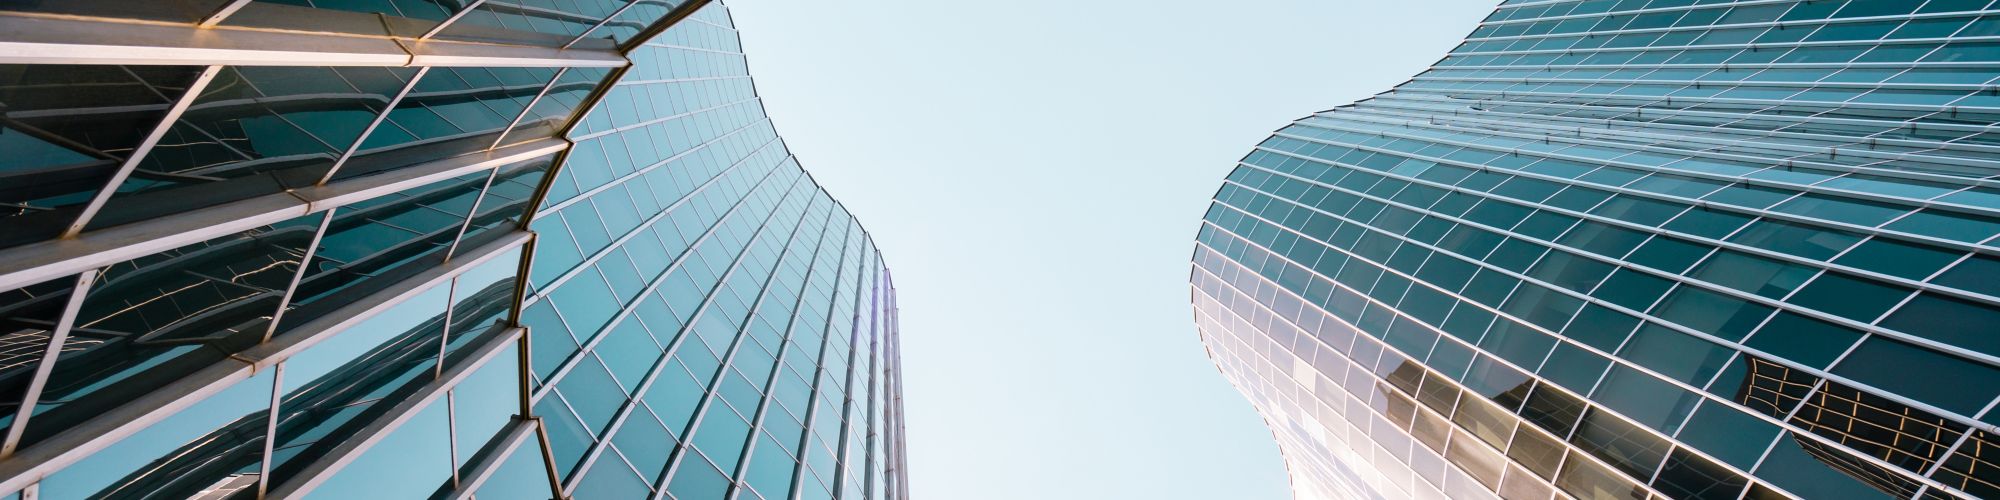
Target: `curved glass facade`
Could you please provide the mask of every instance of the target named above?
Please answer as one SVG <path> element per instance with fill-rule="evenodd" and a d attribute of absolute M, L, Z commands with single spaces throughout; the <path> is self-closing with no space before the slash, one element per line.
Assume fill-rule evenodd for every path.
<path fill-rule="evenodd" d="M 2000 12 L 1986 0 L 1703 1 L 1699 0 L 1507 1 L 1434 67 L 1380 96 L 1299 119 L 1262 143 L 1231 172 L 1201 224 L 1191 280 L 1197 324 L 1211 356 L 1271 424 L 1301 498 L 1994 498 L 2000 488 L 2000 172 Z"/>
<path fill-rule="evenodd" d="M 196 0 L 181 2 L 28 2 L 0 7 L 0 234 L 0 499 L 86 498 L 903 499 L 904 489 L 894 293 L 889 274 L 866 231 L 793 160 L 762 111 L 725 7 L 704 1 L 606 0 L 501 2 Z"/>

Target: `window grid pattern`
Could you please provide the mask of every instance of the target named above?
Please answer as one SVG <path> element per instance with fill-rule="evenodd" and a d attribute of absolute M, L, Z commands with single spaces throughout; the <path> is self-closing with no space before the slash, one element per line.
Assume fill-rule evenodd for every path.
<path fill-rule="evenodd" d="M 725 9 L 711 4 L 630 53 L 635 63 L 570 132 L 575 143 L 532 224 L 538 235 L 523 316 L 535 344 L 531 372 L 534 409 L 546 424 L 562 488 L 575 498 L 779 499 L 892 498 L 902 489 L 888 469 L 899 456 L 888 391 L 892 288 L 876 250 L 855 220 L 797 165 L 763 114 Z"/>
<path fill-rule="evenodd" d="M 2000 170 L 1988 129 L 2000 120 L 1991 110 L 1999 18 L 1986 1 L 1822 1 L 1585 0 L 1504 3 L 1461 45 L 1430 70 L 1374 98 L 1300 119 L 1260 145 L 1228 176 L 1201 228 L 1193 278 L 1198 324 L 1213 358 L 1273 423 L 1301 494 L 1535 498 L 1980 498 L 2000 495 L 1994 448 L 2000 398 L 2000 291 L 1990 277 L 2000 269 Z"/>
<path fill-rule="evenodd" d="M 425 2 L 313 2 L 304 7 L 377 13 L 362 24 L 482 43 L 617 52 L 634 64 L 623 70 L 583 67 L 300 67 L 19 65 L 0 67 L 0 99 L 10 107 L 0 147 L 13 154 L 0 168 L 26 175 L 0 201 L 0 248 L 42 244 L 63 235 L 145 223 L 162 213 L 197 212 L 302 188 L 360 186 L 413 169 L 455 168 L 451 177 L 318 207 L 311 213 L 0 293 L 6 393 L 0 460 L 12 468 L 40 443 L 75 442 L 75 428 L 104 429 L 101 416 L 164 394 L 198 390 L 184 408 L 149 419 L 130 436 L 99 444 L 0 498 L 261 497 L 390 498 L 453 497 L 463 490 L 484 498 L 903 498 L 891 284 L 867 233 L 792 160 L 762 112 L 726 11 L 718 4 L 689 12 L 666 32 L 648 31 L 682 5 L 681 1 L 469 2 L 457 14 Z M 212 22 L 268 23 L 272 17 L 327 18 L 329 29 L 349 28 L 347 14 L 251 3 L 238 10 L 195 2 L 186 12 L 213 10 Z M 175 23 L 201 22 L 148 6 L 106 11 L 101 3 L 0 8 Z M 551 490 L 536 431 L 545 431 L 558 459 L 572 458 Z M 451 167 L 496 153 L 531 159 L 481 168 Z M 364 306 L 355 323 L 325 327 Z M 649 344 L 656 363 L 634 362 Z M 582 420 L 604 425 L 575 433 Z"/>

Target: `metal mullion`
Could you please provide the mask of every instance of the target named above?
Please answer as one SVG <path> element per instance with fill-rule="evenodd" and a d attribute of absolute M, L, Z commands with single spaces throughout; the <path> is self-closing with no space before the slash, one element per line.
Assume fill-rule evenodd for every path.
<path fill-rule="evenodd" d="M 319 246 L 339 207 L 334 207 L 323 212 L 320 222 L 299 260 L 298 265 L 291 280 L 281 296 L 278 307 L 270 319 L 263 337 L 263 342 L 269 342 L 275 334 L 284 315 L 289 309 L 295 293 L 307 273 Z"/>
<path fill-rule="evenodd" d="M 473 0 L 465 5 L 434 27 L 416 38 L 420 41 L 427 40 L 435 36 L 477 8 L 488 0 Z"/>
<path fill-rule="evenodd" d="M 190 84 L 185 91 L 168 109 L 163 117 L 128 155 L 117 170 L 107 181 L 105 185 L 83 208 L 76 218 L 59 237 L 66 239 L 74 237 L 83 231 L 88 224 L 118 190 L 124 182 L 170 129 L 178 122 L 180 117 L 200 96 L 203 89 L 210 83 L 224 66 L 207 66 Z"/>
<path fill-rule="evenodd" d="M 662 220 L 666 220 L 671 212 L 690 202 L 698 195 L 706 192 L 709 187 L 721 183 L 724 177 L 747 163 L 755 156 L 754 152 L 721 171 L 674 202 L 664 207 L 653 216 L 641 222 L 639 226 L 615 239 L 599 252 L 586 257 L 576 265 L 559 275 L 528 298 L 537 301 L 548 294 L 609 254 L 623 243 L 642 234 Z M 774 173 L 778 171 L 783 162 L 781 161 L 757 179 L 760 184 Z M 780 141 L 774 139 L 765 145 L 780 144 Z M 579 200 L 584 197 L 580 196 L 571 200 Z M 687 248 L 693 249 L 692 242 Z"/>
<path fill-rule="evenodd" d="M 729 268 L 717 279 L 716 287 L 709 293 L 710 297 L 723 293 L 734 293 L 725 290 L 727 279 L 737 271 L 745 257 L 751 250 L 756 238 L 763 234 L 780 212 L 783 201 L 797 191 L 801 185 L 795 179 L 793 185 L 787 187 L 785 195 L 774 205 L 771 213 L 764 216 L 763 220 L 759 222 L 758 229 L 749 237 L 745 247 L 731 263 Z M 750 320 L 746 320 L 745 327 L 739 328 L 734 342 L 719 363 L 718 370 L 722 372 L 715 379 L 697 407 L 689 428 L 695 428 L 701 419 L 700 415 L 709 405 L 715 394 L 731 369 L 730 363 L 736 350 L 747 337 L 745 336 Z M 650 389 L 650 382 L 656 378 L 650 375 L 665 366 L 672 353 L 663 348 L 662 356 L 650 370 L 647 379 L 642 379 L 643 386 L 636 386 L 627 394 L 631 394 L 613 419 L 613 423 L 605 432 L 606 437 L 614 434 L 630 414 L 640 403 L 639 394 L 643 394 L 645 389 Z M 609 441 L 608 437 L 592 446 L 577 469 L 587 471 L 603 453 Z M 712 298 L 705 297 L 702 305 L 688 323 L 691 328 L 694 322 L 713 302 Z M 579 349 L 579 352 L 594 352 L 595 340 L 600 340 L 607 335 L 613 325 L 609 325 L 599 331 L 607 333 L 595 336 L 590 347 Z M 565 488 L 566 493 L 578 486 L 583 478 L 582 473 L 571 477 Z M 678 457 L 671 457 L 667 470 L 669 477 L 674 467 Z M 664 281 L 669 272 L 663 271 L 657 281 Z M 575 356 L 572 360 L 582 360 L 586 356 Z M 757 304 L 753 305 L 750 313 L 754 314 Z M 743 198 L 746 200 L 751 196 L 747 195 Z M 718 221 L 717 228 L 723 223 Z M 569 365 L 574 367 L 574 361 Z M 555 380 L 560 377 L 550 377 Z M 796 235 L 796 226 L 793 231 Z M 568 367 L 561 371 L 566 372 Z"/>
<path fill-rule="evenodd" d="M 816 356 L 815 367 L 811 382 L 812 388 L 805 413 L 802 417 L 802 432 L 798 446 L 800 458 L 805 458 L 815 443 L 825 441 L 818 436 L 817 415 L 821 406 L 820 401 L 826 388 L 826 382 L 831 381 L 832 374 L 826 370 L 827 356 L 833 353 L 834 340 L 830 334 L 822 333 L 820 351 Z M 808 467 L 803 464 L 794 470 L 790 488 L 796 496 L 806 478 Z M 831 476 L 833 492 L 838 492 L 840 487 L 838 471 L 816 471 L 812 474 L 822 472 Z M 830 310 L 827 321 L 820 327 L 823 333 L 831 329 L 835 318 Z M 812 285 L 808 280 L 802 285 L 801 294 L 809 293 Z M 836 468 L 842 462 L 840 455 L 836 451 L 835 458 Z M 841 440 L 845 439 L 843 430 L 835 428 L 835 432 L 841 434 Z M 838 443 L 827 447 L 831 452 L 838 448 Z M 852 368 L 850 349 L 850 359 L 848 365 L 850 372 Z M 846 246 L 843 242 L 843 253 Z M 844 406 L 841 410 L 844 416 Z"/>
<path fill-rule="evenodd" d="M 640 295 L 650 294 L 667 281 L 668 275 L 681 266 L 700 244 L 706 241 L 743 206 L 744 201 L 778 171 L 774 169 L 760 178 L 758 182 L 726 212 L 718 217 L 702 235 L 698 237 L 657 276 L 641 290 Z M 532 401 L 540 401 L 553 387 L 554 381 L 562 378 L 582 360 L 583 356 L 572 356 L 550 374 L 549 379 L 533 397 Z M 635 301 L 620 309 L 599 331 L 609 331 L 632 315 L 640 301 Z M 665 349 L 669 355 L 693 326 L 693 319 L 697 319 L 706 308 L 706 298 L 690 320 L 677 334 L 674 344 Z M 604 335 L 594 335 L 577 348 L 579 353 L 591 350 L 604 339 Z M 560 285 L 552 283 L 542 290 L 552 290 Z M 586 268 L 589 264 L 579 264 L 577 268 Z M 787 186 L 788 193 L 792 186 Z"/>
<path fill-rule="evenodd" d="M 854 400 L 853 394 L 858 377 L 856 360 L 861 356 L 860 347 L 849 342 L 846 381 L 842 388 L 841 428 L 836 431 L 839 438 L 839 443 L 835 454 L 838 470 L 834 472 L 833 479 L 836 497 L 846 498 L 845 492 L 849 466 L 848 456 L 853 445 L 851 428 L 854 424 L 849 417 L 855 412 L 853 408 Z M 859 327 L 859 314 L 858 310 L 849 314 L 847 321 L 848 325 L 847 332 L 851 337 Z M 832 295 L 838 298 L 840 289 L 836 288 Z M 858 288 L 860 278 L 857 276 L 855 282 Z M 844 265 L 844 255 L 840 263 L 835 265 Z M 829 325 L 834 318 L 830 314 Z M 850 223 L 850 231 L 854 230 Z M 867 471 L 863 471 L 864 478 Z"/>
<path fill-rule="evenodd" d="M 33 376 L 23 394 L 12 424 L 6 431 L 4 442 L 0 442 L 0 457 L 12 457 L 18 449 L 28 423 L 32 417 L 42 391 L 46 386 L 70 332 L 74 327 L 81 306 L 102 269 L 95 269 L 78 274 L 55 327 L 50 334 L 49 341 L 36 365 Z"/>
<path fill-rule="evenodd" d="M 532 112 L 537 105 L 571 68 L 564 67 L 557 70 L 546 85 L 539 91 L 535 95 L 497 136 L 487 149 L 489 150 L 499 147 L 504 140 L 524 118 Z"/>
<path fill-rule="evenodd" d="M 1642 373 L 1673 385 L 1680 386 L 1694 396 L 1732 406 L 1737 405 L 1732 401 L 1724 400 L 1700 388 L 1694 388 L 1690 385 L 1672 378 L 1660 375 L 1649 368 L 1633 363 L 1622 358 L 1605 353 L 1604 357 L 1612 363 L 1626 365 L 1631 369 L 1637 370 Z M 1311 240 L 1317 243 L 1348 255 L 1350 259 L 1358 259 L 1377 266 L 1385 273 L 1392 273 L 1410 280 L 1414 283 L 1425 283 L 1412 277 L 1406 276 L 1400 271 L 1382 264 L 1377 263 L 1364 257 L 1352 254 L 1343 249 L 1315 240 Z M 1775 424 L 1780 428 L 1802 436 L 1808 436 L 1812 439 L 1824 439 L 1809 432 L 1793 428 L 1786 420 L 1774 420 L 1760 413 L 1752 411 L 1744 411 L 1748 414 Z M 1892 394 L 1880 394 L 1870 393 L 1919 409 L 1925 410 L 1951 421 L 1954 413 L 1934 409 L 1920 403 L 1916 404 L 1909 402 L 1902 401 L 1900 396 Z M 1249 245 L 1274 257 L 1289 262 L 1290 258 L 1270 250 L 1261 244 L 1247 239 L 1225 230 L 1223 231 L 1244 241 Z M 1864 455 L 1855 452 L 1850 454 L 1857 456 L 1873 465 L 1894 472 L 1903 470 L 1871 456 Z M 1567 343 L 1579 348 L 1596 353 L 1601 352 L 1593 347 L 1579 343 L 1567 337 L 1555 334 L 1550 335 L 1559 342 Z M 1279 228 L 1283 231 L 1290 232 L 1310 239 L 1310 237 L 1284 226 L 1269 222 L 1260 216 L 1238 209 L 1243 212 L 1246 216 L 1260 220 Z M 1404 314 L 1373 297 L 1356 292 L 1365 300 L 1382 305 L 1393 313 L 1400 316 Z M 1482 304 L 1461 300 L 1464 302 L 1471 303 L 1487 310 L 1497 316 L 1506 317 L 1511 317 L 1511 315 L 1486 307 Z M 1614 414 L 1629 421 L 1633 420 L 1621 413 L 1598 405 L 1599 410 Z M 1666 436 L 1648 426 L 1641 425 L 1643 432 L 1661 434 L 1667 441 L 1672 441 L 1671 436 Z M 1301 303 L 1316 309 L 1321 309 L 1318 304 L 1307 301 L 1302 297 L 1298 297 Z M 1818 384 L 1822 385 L 1835 378 L 1830 375 L 1820 377 Z M 1449 337 L 1455 342 L 1466 343 L 1462 340 L 1450 335 L 1439 334 L 1440 338 Z M 1816 370 L 1791 367 L 1787 364 L 1788 368 L 1796 369 L 1812 374 L 1817 374 Z M 1919 475 L 1914 482 L 1922 484 L 1930 480 Z M 1851 448 L 1835 443 L 1830 443 L 1835 447 L 1852 452 Z M 1972 428 L 1984 428 L 1976 423 L 1972 424 L 1959 423 Z M 1511 361 L 1495 358 L 1500 362 L 1510 366 L 1514 365 Z M 1522 321 L 1521 324 L 1534 329 L 1539 329 L 1539 327 Z M 1400 352 L 1396 347 L 1384 345 L 1384 349 Z M 1297 295 L 1288 289 L 1279 286 L 1278 289 L 1283 290 L 1288 294 Z M 1804 406 L 1803 401 L 1799 405 L 1793 407 L 1793 413 Z M 1335 286 L 1352 289 L 1345 284 L 1335 282 Z M 1865 385 L 1853 384 L 1842 379 L 1843 383 L 1861 387 L 1868 387 Z M 1700 450 L 1690 450 L 1713 460 Z M 1736 349 L 1746 353 L 1755 352 L 1747 348 Z M 1468 345 L 1474 350 L 1484 352 L 1475 345 Z M 1418 324 L 1428 329 L 1430 327 L 1419 320 Z M 1716 342 L 1725 346 L 1732 346 L 1732 343 Z M 1558 291 L 1567 291 L 1559 287 L 1550 287 Z M 1675 325 L 1660 323 L 1661 326 L 1675 327 Z M 1579 397 L 1579 399 L 1590 401 L 1588 397 Z M 1516 277 L 1527 281 L 1527 277 L 1521 276 Z M 1447 293 L 1451 296 L 1458 297 L 1456 293 Z M 1698 338 L 1706 338 L 1706 335 L 1697 335 Z M 1260 275 L 1256 275 L 1259 280 L 1265 279 Z M 1198 242 L 1198 246 L 1205 247 L 1206 245 Z M 1600 380 L 1607 375 L 1600 374 Z M 1406 358 L 1415 359 L 1416 358 L 1405 355 Z M 1813 392 L 1808 392 L 1807 397 L 1811 396 Z M 1328 312 L 1329 316 L 1337 317 Z M 1370 227 L 1371 230 L 1380 230 Z M 1347 321 L 1342 319 L 1343 324 Z M 1592 300 L 1587 298 L 1586 302 Z M 1345 221 L 1345 217 L 1340 217 Z M 1224 204 L 1226 206 L 1236 207 Z M 1780 360 L 1783 358 L 1774 358 Z M 1755 469 L 1754 465 L 1751 469 Z"/>
<path fill-rule="evenodd" d="M 757 431 L 763 429 L 763 423 L 775 399 L 771 390 L 785 374 L 788 369 L 785 364 L 801 312 L 800 308 L 809 293 L 809 283 L 817 269 L 808 265 L 808 269 L 801 280 L 802 286 L 796 291 L 797 297 L 793 298 L 792 314 L 784 326 L 785 332 L 776 349 L 772 373 L 766 377 L 765 385 L 766 389 L 752 415 L 751 424 L 752 433 L 745 447 L 741 452 L 738 465 L 731 473 L 731 477 L 741 477 L 748 472 L 750 461 L 758 447 Z M 809 260 L 820 254 L 832 228 L 834 211 L 828 210 L 819 229 L 818 241 L 812 243 L 812 255 L 804 258 Z M 783 264 L 786 257 L 791 255 L 791 248 L 788 242 L 785 252 L 773 266 L 767 277 L 767 291 L 769 280 L 777 278 L 784 269 Z M 843 252 L 852 239 L 852 233 L 842 236 L 841 248 L 836 252 Z M 728 498 L 740 498 L 742 488 L 731 488 Z M 846 269 L 836 269 L 836 281 Z M 750 327 L 746 320 L 745 332 Z M 802 218 L 800 226 L 806 225 Z M 757 311 L 753 307 L 752 316 Z"/>
<path fill-rule="evenodd" d="M 1509 270 L 1493 267 L 1481 260 L 1467 258 L 1471 262 L 1483 269 L 1487 269 L 1507 275 L 1527 283 L 1531 283 L 1548 288 L 1554 292 L 1579 298 L 1588 303 L 1596 304 L 1622 312 L 1630 310 L 1622 306 L 1605 302 L 1600 299 L 1584 294 L 1577 294 L 1566 288 L 1547 284 L 1537 279 Z M 1718 337 L 1708 333 L 1691 329 L 1669 322 L 1656 322 L 1655 324 L 1716 344 L 1743 352 L 1750 353 L 1778 360 L 1790 368 L 1793 362 L 1784 358 L 1771 356 L 1763 351 L 1752 349 L 1739 343 Z M 1703 282 L 1680 280 L 1678 276 L 1649 268 L 1626 266 L 1619 262 L 1608 262 L 1615 266 L 1644 272 L 1648 274 L 1657 274 L 1683 286 L 1696 286 L 1727 295 L 1734 296 L 1741 293 L 1734 290 Z M 1909 399 L 1896 394 L 1885 393 L 1883 397 L 1920 409 L 1944 416 L 1949 419 L 1960 420 L 1960 423 L 1976 427 L 1980 425 L 1975 422 L 1964 422 L 1965 418 L 1954 413 L 1937 408 L 1928 404 Z M 1286 232 L 1296 234 L 1309 241 L 1331 248 L 1339 248 L 1318 238 L 1320 237 L 1304 234 L 1283 225 L 1269 222 L 1261 216 L 1251 213 L 1247 210 L 1218 200 L 1216 203 L 1241 212 L 1246 216 L 1268 223 Z M 1316 207 L 1308 207 L 1295 201 L 1270 195 L 1259 190 L 1238 184 L 1232 181 L 1225 181 L 1226 185 L 1236 185 L 1243 189 L 1264 194 L 1312 211 L 1322 213 L 1346 222 L 1359 225 L 1369 231 L 1388 233 L 1377 228 L 1350 219 L 1342 215 L 1337 215 L 1322 211 Z M 1454 217 L 1447 217 L 1437 214 L 1431 215 L 1447 219 L 1457 223 L 1491 231 L 1500 234 L 1508 234 L 1507 231 L 1490 229 L 1483 225 L 1468 221 L 1464 221 Z M 1906 334 L 1884 330 L 1870 325 L 1864 325 L 1861 331 L 1886 335 L 1901 340 Z M 1850 320 L 1815 311 L 1800 309 L 1792 312 L 1817 318 L 1823 316 L 1847 322 L 1854 323 Z M 1800 366 L 1792 367 L 1823 378 L 1836 378 L 1831 372 L 1826 371 L 1815 368 Z M 1381 267 L 1385 272 L 1403 275 L 1404 273 L 1360 256 L 1351 254 L 1345 250 L 1340 250 L 1350 256 Z M 1594 353 L 1600 353 L 1609 358 L 1618 358 L 1610 353 L 1605 353 L 1591 346 L 1584 345 L 1579 343 L 1577 346 Z M 1446 252 L 1456 256 L 1460 254 L 1419 242 L 1413 242 L 1433 251 Z M 1781 310 L 1791 310 L 1788 303 L 1770 301 L 1778 305 L 1772 306 Z M 1866 384 L 1858 384 L 1841 377 L 1840 380 L 1847 384 L 1862 387 L 1873 387 Z M 1608 260 L 1594 254 L 1586 253 L 1580 254 L 1595 260 Z M 1495 308 L 1489 308 L 1481 304 L 1477 304 L 1483 309 L 1487 309 L 1497 315 L 1505 315 Z M 1653 317 L 1641 311 L 1631 311 L 1635 316 L 1643 318 Z M 1660 377 L 1677 385 L 1693 386 L 1676 380 Z M 1402 206 L 1401 202 L 1387 201 L 1382 203 L 1398 206 Z M 1691 388 L 1693 392 L 1705 394 L 1704 388 Z M 1404 276 L 1414 282 L 1423 282 L 1410 276 Z M 1565 338 L 1553 332 L 1549 332 L 1552 337 Z M 1359 196 L 1372 199 L 1373 195 L 1357 194 Z M 1331 188 L 1347 192 L 1346 188 L 1335 187 Z M 1761 296 L 1754 296 L 1761 301 L 1769 301 Z M 1265 170 L 1275 175 L 1287 175 L 1281 173 Z M 1639 367 L 1639 369 L 1652 373 L 1650 369 Z M 1945 352 L 1956 354 L 1955 350 L 1946 350 Z M 1263 171 L 1262 167 L 1251 166 Z M 1532 328 L 1540 329 L 1539 325 Z M 1976 361 L 1978 358 L 1968 358 Z M 1450 295 L 1457 296 L 1456 292 Z M 1317 181 L 1305 181 L 1316 183 Z"/>
<path fill-rule="evenodd" d="M 256 483 L 256 499 L 262 499 L 266 496 L 270 485 L 272 459 L 276 440 L 283 399 L 283 392 L 286 363 L 280 363 L 272 367 L 273 378 L 271 382 L 261 454 L 259 458 L 259 476 Z"/>
<path fill-rule="evenodd" d="M 864 418 L 866 426 L 863 439 L 862 488 L 863 498 L 877 498 L 873 479 L 875 466 L 878 459 L 875 443 L 878 437 L 877 420 L 879 416 L 877 411 L 880 364 L 878 326 L 874 311 L 870 310 L 868 316 L 869 347 L 868 356 L 870 361 L 867 376 L 867 401 L 864 405 L 866 409 Z M 862 301 L 859 297 L 860 293 L 858 289 L 864 276 L 857 276 L 856 307 L 856 322 L 860 323 L 861 308 L 872 303 Z M 856 264 L 864 270 L 869 266 L 865 261 Z M 870 296 L 874 294 L 874 283 L 870 280 Z"/>
<path fill-rule="evenodd" d="M 402 89 L 395 95 L 342 153 L 321 177 L 315 186 L 326 186 L 334 177 L 342 166 L 355 155 L 361 146 L 369 137 L 398 107 L 402 101 L 432 68 L 426 66 L 419 67 Z"/>
<path fill-rule="evenodd" d="M 480 207 L 498 174 L 505 166 L 497 166 L 490 170 L 478 196 L 474 198 L 473 202 L 445 254 L 444 262 L 450 262 L 472 222 L 478 217 Z"/>
<path fill-rule="evenodd" d="M 435 363 L 431 371 L 434 379 L 442 377 L 447 359 L 447 349 L 451 341 L 453 333 L 452 327 L 454 319 L 454 313 L 459 299 L 458 294 L 458 283 L 460 277 L 455 276 L 445 283 L 445 305 L 441 327 L 442 332 L 438 342 Z M 455 439 L 453 443 L 455 454 Z"/>
<path fill-rule="evenodd" d="M 449 453 L 451 458 L 450 477 L 450 485 L 456 489 L 461 483 L 461 479 L 458 465 L 460 461 L 458 417 L 455 401 L 456 387 L 445 391 L 446 418 Z"/>
<path fill-rule="evenodd" d="M 224 100 L 211 103 L 209 105 L 239 105 L 246 104 L 260 106 L 270 97 L 248 79 L 241 79 L 240 82 L 255 92 L 257 96 L 248 98 Z M 211 141 L 216 145 L 227 150 L 243 160 L 254 160 L 254 157 L 211 133 L 207 130 L 189 123 L 188 128 Z M 131 72 L 129 68 L 121 67 L 127 74 L 139 80 L 156 95 L 161 95 L 163 99 L 170 99 L 159 93 L 158 89 Z M 278 119 L 303 131 L 311 130 L 294 122 L 284 115 L 275 113 L 270 116 Z M 309 133 L 304 134 L 315 142 L 331 148 L 332 146 L 326 143 L 314 134 Z"/>
<path fill-rule="evenodd" d="M 212 28 L 218 25 L 226 19 L 251 2 L 251 0 L 230 0 L 228 4 L 223 5 L 197 24 L 199 28 Z"/>
<path fill-rule="evenodd" d="M 892 489 L 888 500 L 908 500 L 907 448 L 902 400 L 902 379 L 899 310 L 891 275 L 887 269 L 880 265 L 879 250 L 876 257 L 878 273 L 877 282 L 883 302 L 876 305 L 884 310 L 886 333 L 890 343 L 889 366 L 891 370 L 889 377 L 894 383 L 886 404 L 893 408 L 893 421 L 891 425 L 894 433 L 892 450 L 895 450 L 893 461 L 893 470 L 884 474 L 893 476 Z"/>

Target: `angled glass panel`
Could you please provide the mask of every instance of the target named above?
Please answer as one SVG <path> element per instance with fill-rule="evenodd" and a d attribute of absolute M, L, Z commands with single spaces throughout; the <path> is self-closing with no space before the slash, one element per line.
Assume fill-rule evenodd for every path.
<path fill-rule="evenodd" d="M 138 166 L 88 228 L 109 226 L 317 184 L 415 75 L 415 68 L 347 67 L 229 67 L 222 69 Z"/>
<path fill-rule="evenodd" d="M 107 183 L 162 120 L 175 100 L 180 99 L 203 68 L 176 66 L 0 65 L 0 105 L 5 105 L 6 119 L 0 122 L 0 149 L 8 152 L 0 162 L 0 248 L 55 238 L 76 218 L 82 209 Z"/>

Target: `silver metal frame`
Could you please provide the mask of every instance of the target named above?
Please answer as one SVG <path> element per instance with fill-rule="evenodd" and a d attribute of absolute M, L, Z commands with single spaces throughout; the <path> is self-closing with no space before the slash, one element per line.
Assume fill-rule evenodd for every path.
<path fill-rule="evenodd" d="M 10 12 L 0 14 L 0 64 L 91 64 L 249 66 L 388 66 L 621 67 L 630 63 L 620 54 L 612 51 L 433 40 L 405 44 L 401 39 L 383 34 L 320 33 L 234 26 L 206 27 L 135 22 L 129 20 L 47 15 Z"/>
<path fill-rule="evenodd" d="M 531 236 L 525 232 L 516 232 L 477 248 L 466 259 L 425 270 L 392 288 L 374 294 L 319 318 L 299 325 L 290 333 L 230 357 L 236 363 L 224 362 L 211 365 L 63 431 L 0 461 L 0 491 L 16 491 L 38 482 L 43 478 L 251 377 L 260 370 L 271 368 L 303 350 L 363 322 L 432 287 L 447 283 L 454 277 L 514 248 L 524 245 Z"/>
<path fill-rule="evenodd" d="M 568 146 L 562 139 L 547 139 L 501 148 L 490 152 L 449 158 L 406 168 L 320 186 L 304 188 L 237 201 L 193 212 L 168 215 L 145 221 L 92 231 L 73 238 L 0 249 L 0 289 L 10 289 L 149 255 L 190 244 L 432 183 L 461 175 L 552 154 Z"/>
<path fill-rule="evenodd" d="M 322 484 L 419 413 L 447 395 L 448 391 L 475 371 L 492 361 L 525 334 L 525 329 L 514 327 L 482 344 L 467 347 L 472 353 L 470 358 L 443 370 L 437 378 L 427 383 L 414 394 L 392 407 L 387 415 L 372 421 L 354 435 L 344 440 L 331 451 L 303 468 L 295 477 L 271 490 L 270 496 L 278 498 L 301 497 Z"/>
<path fill-rule="evenodd" d="M 71 238 L 80 233 L 97 213 L 119 189 L 138 165 L 169 130 L 179 123 L 180 116 L 199 98 L 206 87 L 221 70 L 222 66 L 206 66 L 188 87 L 184 94 L 175 99 L 163 118 L 133 150 L 121 164 L 118 170 L 106 181 L 106 185 L 85 205 L 77 217 L 61 234 L 60 238 Z"/>

